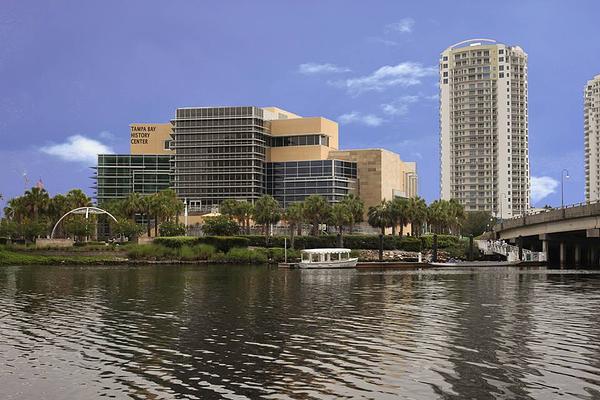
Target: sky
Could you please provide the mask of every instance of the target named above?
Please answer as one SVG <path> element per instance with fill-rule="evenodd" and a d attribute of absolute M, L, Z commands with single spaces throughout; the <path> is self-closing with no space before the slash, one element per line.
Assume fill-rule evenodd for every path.
<path fill-rule="evenodd" d="M 568 169 L 569 179 L 564 180 L 564 203 L 584 201 L 583 88 L 587 81 L 600 73 L 600 1 L 576 1 L 402 1 L 314 0 L 292 1 L 159 1 L 143 0 L 63 1 L 0 0 L 0 192 L 5 196 L 0 205 L 41 180 L 51 195 L 80 187 L 93 196 L 93 169 L 98 153 L 128 153 L 130 122 L 169 122 L 178 107 L 230 105 L 277 106 L 304 116 L 322 116 L 340 122 L 340 148 L 384 148 L 397 152 L 404 161 L 417 161 L 420 194 L 429 202 L 439 197 L 439 110 L 437 68 L 439 54 L 450 45 L 470 38 L 487 38 L 522 47 L 529 55 L 529 135 L 533 206 L 561 205 L 561 172 Z"/>

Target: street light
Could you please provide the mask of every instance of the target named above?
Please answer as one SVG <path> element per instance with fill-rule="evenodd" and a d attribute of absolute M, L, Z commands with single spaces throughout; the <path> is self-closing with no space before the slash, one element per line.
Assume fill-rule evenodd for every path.
<path fill-rule="evenodd" d="M 570 178 L 569 173 L 567 169 L 563 169 L 561 172 L 561 208 L 564 208 L 564 178 L 568 179 Z M 565 174 L 566 172 L 566 176 Z"/>

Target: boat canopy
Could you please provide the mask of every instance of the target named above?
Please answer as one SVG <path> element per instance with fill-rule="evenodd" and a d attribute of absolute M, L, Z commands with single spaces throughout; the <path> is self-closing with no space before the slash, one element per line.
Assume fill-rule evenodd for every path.
<path fill-rule="evenodd" d="M 302 253 L 311 254 L 331 254 L 350 253 L 352 249 L 342 248 L 322 248 L 320 249 L 306 249 L 301 251 Z"/>

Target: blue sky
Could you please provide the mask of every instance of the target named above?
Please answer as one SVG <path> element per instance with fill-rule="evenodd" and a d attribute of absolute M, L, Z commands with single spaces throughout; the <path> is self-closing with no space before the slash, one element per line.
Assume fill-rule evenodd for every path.
<path fill-rule="evenodd" d="M 91 168 L 96 152 L 127 152 L 130 122 L 168 122 L 177 107 L 220 105 L 275 105 L 307 117 L 319 115 L 339 121 L 342 148 L 382 147 L 398 152 L 403 160 L 418 162 L 421 195 L 430 201 L 439 195 L 437 64 L 439 53 L 449 45 L 470 38 L 483 37 L 522 47 L 529 55 L 530 165 L 535 181 L 535 205 L 560 204 L 560 173 L 566 167 L 572 177 L 565 183 L 565 203 L 579 202 L 584 199 L 583 110 L 582 92 L 585 82 L 600 72 L 600 24 L 600 1 L 506 1 L 502 2 L 478 1 L 212 1 L 43 1 L 0 0 L 0 191 L 7 199 L 24 191 L 26 173 L 31 187 L 40 177 L 51 194 L 83 186 L 91 195 Z"/>

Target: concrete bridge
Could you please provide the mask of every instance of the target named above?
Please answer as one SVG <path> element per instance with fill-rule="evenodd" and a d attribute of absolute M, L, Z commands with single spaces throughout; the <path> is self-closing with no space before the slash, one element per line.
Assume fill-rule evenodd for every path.
<path fill-rule="evenodd" d="M 599 262 L 600 244 L 600 202 L 589 202 L 576 204 L 529 214 L 502 221 L 493 228 L 497 238 L 505 240 L 517 245 L 521 244 L 523 248 L 545 253 L 548 264 L 572 267 L 584 266 L 597 267 Z"/>

